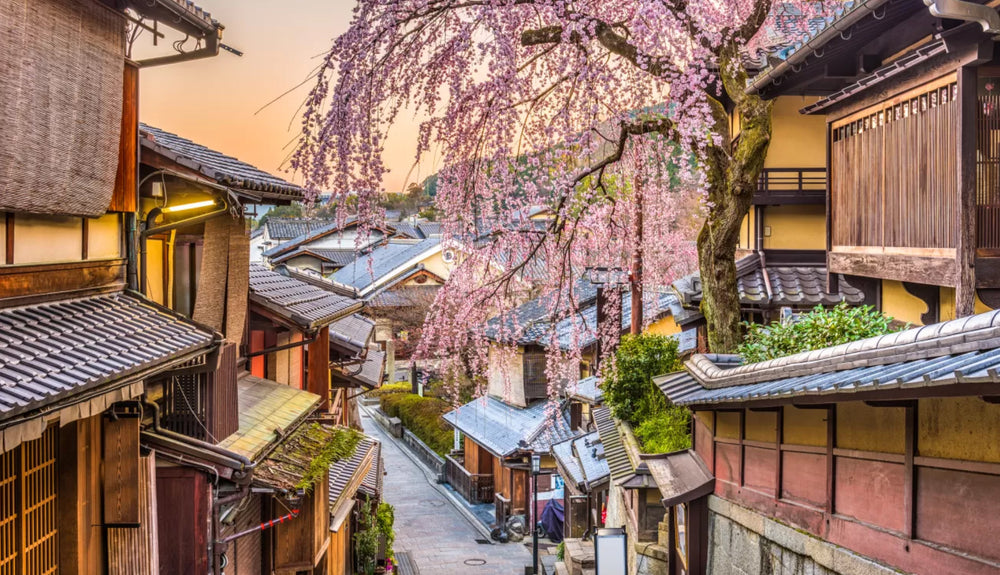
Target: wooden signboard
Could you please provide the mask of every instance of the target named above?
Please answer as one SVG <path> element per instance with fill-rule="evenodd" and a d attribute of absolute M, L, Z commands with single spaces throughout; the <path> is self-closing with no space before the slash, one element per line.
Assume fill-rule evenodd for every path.
<path fill-rule="evenodd" d="M 104 521 L 106 525 L 122 527 L 129 526 L 138 527 L 140 522 L 139 487 L 139 434 L 140 420 L 136 416 L 104 420 L 103 448 L 104 452 Z"/>

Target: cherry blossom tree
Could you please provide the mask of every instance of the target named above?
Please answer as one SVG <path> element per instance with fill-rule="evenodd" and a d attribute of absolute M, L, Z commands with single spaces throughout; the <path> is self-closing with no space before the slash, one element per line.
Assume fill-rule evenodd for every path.
<path fill-rule="evenodd" d="M 578 299 L 575 281 L 587 266 L 627 268 L 636 250 L 643 254 L 642 284 L 651 292 L 700 264 L 710 345 L 717 351 L 731 351 L 741 338 L 734 258 L 741 223 L 748 210 L 770 139 L 770 103 L 744 93 L 750 61 L 780 32 L 785 38 L 824 8 L 818 1 L 783 2 L 774 10 L 770 0 L 359 0 L 349 30 L 334 41 L 305 105 L 303 136 L 292 165 L 305 174 L 310 188 L 356 191 L 361 220 L 370 226 L 379 220 L 378 200 L 387 170 L 383 146 L 392 125 L 413 116 L 420 125 L 415 161 L 437 153 L 442 162 L 435 203 L 443 214 L 444 241 L 462 252 L 461 262 L 438 296 L 423 333 L 422 351 L 446 359 L 445 370 L 486 372 L 486 346 L 472 345 L 485 318 L 500 314 L 513 331 L 520 329 L 511 310 L 529 294 L 546 293 L 555 320 L 575 321 Z M 740 137 L 734 139 L 730 117 L 741 117 Z M 550 361 L 551 371 L 572 363 L 572 350 L 567 362 Z M 537 206 L 548 206 L 551 215 L 534 215 Z"/>

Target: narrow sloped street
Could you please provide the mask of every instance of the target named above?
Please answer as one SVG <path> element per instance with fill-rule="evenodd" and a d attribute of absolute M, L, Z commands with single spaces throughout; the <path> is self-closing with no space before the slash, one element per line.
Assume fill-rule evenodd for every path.
<path fill-rule="evenodd" d="M 362 421 L 366 433 L 379 439 L 383 444 L 382 450 L 386 472 L 383 499 L 395 507 L 395 552 L 408 552 L 423 575 L 478 573 L 505 574 L 522 573 L 531 560 L 531 553 L 521 544 L 489 544 L 477 543 L 484 537 L 465 515 L 458 511 L 435 483 L 434 479 L 420 466 L 372 419 L 362 410 Z"/>

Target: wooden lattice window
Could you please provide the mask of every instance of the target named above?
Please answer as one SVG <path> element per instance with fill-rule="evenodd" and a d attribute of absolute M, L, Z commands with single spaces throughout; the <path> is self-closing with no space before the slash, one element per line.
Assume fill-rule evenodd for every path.
<path fill-rule="evenodd" d="M 0 575 L 30 574 L 41 575 L 56 573 L 58 569 L 57 461 L 57 426 L 50 426 L 39 439 L 27 442 L 0 455 Z"/>

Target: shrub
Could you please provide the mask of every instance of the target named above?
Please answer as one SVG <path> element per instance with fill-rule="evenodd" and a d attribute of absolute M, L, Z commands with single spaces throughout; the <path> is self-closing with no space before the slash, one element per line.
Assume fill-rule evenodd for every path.
<path fill-rule="evenodd" d="M 436 452 L 441 455 L 447 454 L 453 446 L 453 431 L 444 421 L 441 416 L 451 410 L 450 404 L 438 398 L 430 397 L 422 397 L 411 393 L 398 391 L 391 391 L 380 394 L 380 407 L 389 417 L 397 417 L 401 420 L 402 424 Z M 407 383 L 406 391 L 410 389 Z"/>
<path fill-rule="evenodd" d="M 650 453 L 667 453 L 686 449 L 690 447 L 690 413 L 687 408 L 678 406 L 668 405 L 658 412 L 653 414 L 635 428 L 635 435 L 642 445 L 644 451 Z"/>
<path fill-rule="evenodd" d="M 394 528 L 394 507 L 386 502 L 381 502 L 378 506 L 376 512 L 376 525 L 380 534 L 384 536 L 386 544 L 386 558 L 390 560 L 394 559 L 393 544 L 395 539 Z"/>
<path fill-rule="evenodd" d="M 813 311 L 801 315 L 793 321 L 773 322 L 769 325 L 745 323 L 747 333 L 743 343 L 736 349 L 746 363 L 754 363 L 798 353 L 850 342 L 893 332 L 892 319 L 870 306 L 852 307 L 843 302 L 828 310 L 818 305 Z"/>
<path fill-rule="evenodd" d="M 677 341 L 669 336 L 641 334 L 637 335 L 628 334 L 624 336 L 616 352 L 614 368 L 605 378 L 602 386 L 605 402 L 610 407 L 614 417 L 627 421 L 634 426 L 637 426 L 654 414 L 660 412 L 666 405 L 666 399 L 652 381 L 652 377 L 681 369 L 681 365 L 677 355 Z"/>

